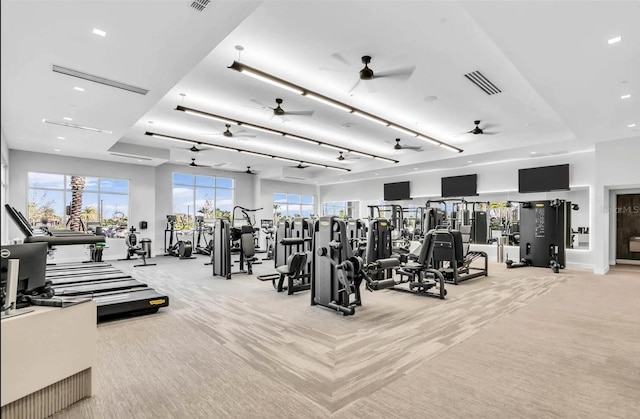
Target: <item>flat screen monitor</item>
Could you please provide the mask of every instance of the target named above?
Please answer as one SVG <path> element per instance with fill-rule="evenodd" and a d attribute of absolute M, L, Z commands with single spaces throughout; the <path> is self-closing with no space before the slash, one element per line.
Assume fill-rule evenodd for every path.
<path fill-rule="evenodd" d="M 518 178 L 519 182 L 519 193 L 546 192 L 560 190 L 569 190 L 569 164 L 539 167 L 534 168 L 520 169 Z"/>
<path fill-rule="evenodd" d="M 384 201 L 405 200 L 410 199 L 410 181 L 403 181 L 405 182 L 388 183 L 384 185 Z"/>
<path fill-rule="evenodd" d="M 14 245 L 4 245 L 0 247 L 0 278 L 2 286 L 6 286 L 8 270 L 8 259 L 19 259 L 18 290 L 19 293 L 28 294 L 33 290 L 44 286 L 46 282 L 46 270 L 47 254 L 48 246 L 46 242 L 40 243 L 29 243 Z"/>
<path fill-rule="evenodd" d="M 443 198 L 448 197 L 456 197 L 477 196 L 477 174 L 467 175 L 441 178 L 441 195 Z"/>

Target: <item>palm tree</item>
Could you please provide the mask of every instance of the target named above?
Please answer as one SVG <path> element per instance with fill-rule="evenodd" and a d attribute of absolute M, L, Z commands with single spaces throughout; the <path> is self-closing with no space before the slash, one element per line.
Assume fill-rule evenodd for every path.
<path fill-rule="evenodd" d="M 79 176 L 71 176 L 70 184 L 72 192 L 72 198 L 69 213 L 69 222 L 68 220 L 69 230 L 78 231 L 84 230 L 84 224 L 81 218 L 83 212 L 82 205 L 82 196 L 86 181 L 85 177 Z"/>

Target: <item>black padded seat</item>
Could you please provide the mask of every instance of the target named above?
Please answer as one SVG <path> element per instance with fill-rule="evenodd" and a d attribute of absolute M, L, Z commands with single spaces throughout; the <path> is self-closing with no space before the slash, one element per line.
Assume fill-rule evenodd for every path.
<path fill-rule="evenodd" d="M 84 234 L 79 234 L 77 235 L 53 236 L 35 236 L 25 237 L 24 242 L 26 243 L 43 242 L 48 243 L 49 247 L 53 246 L 64 245 L 94 244 L 105 243 L 105 236 Z"/>

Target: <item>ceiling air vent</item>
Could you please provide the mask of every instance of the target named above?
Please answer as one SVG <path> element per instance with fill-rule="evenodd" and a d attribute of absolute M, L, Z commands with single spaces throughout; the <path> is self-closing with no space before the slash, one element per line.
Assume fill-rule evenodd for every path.
<path fill-rule="evenodd" d="M 210 0 L 196 0 L 191 3 L 191 7 L 201 12 L 207 7 L 210 2 Z"/>
<path fill-rule="evenodd" d="M 501 91 L 497 86 L 488 79 L 479 71 L 475 71 L 464 75 L 467 79 L 477 86 L 489 95 L 500 93 Z"/>
<path fill-rule="evenodd" d="M 115 156 L 129 158 L 133 159 L 150 161 L 152 160 L 151 158 L 143 157 L 139 156 L 127 155 L 124 154 L 111 152 L 110 154 Z"/>
<path fill-rule="evenodd" d="M 144 95 L 146 95 L 149 91 L 149 90 L 127 84 L 90 74 L 56 65 L 53 65 L 52 68 L 53 72 L 59 73 L 97 83 L 121 89 Z"/>

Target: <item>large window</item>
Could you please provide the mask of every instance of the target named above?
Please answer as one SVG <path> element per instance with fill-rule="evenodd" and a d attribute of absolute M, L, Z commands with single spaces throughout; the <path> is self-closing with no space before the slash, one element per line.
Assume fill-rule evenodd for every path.
<path fill-rule="evenodd" d="M 274 193 L 274 218 L 276 221 L 288 217 L 297 217 L 310 218 L 314 213 L 314 196 L 312 195 L 289 194 L 283 193 Z"/>
<path fill-rule="evenodd" d="M 72 175 L 54 174 L 30 172 L 28 176 L 29 195 L 28 212 L 29 222 L 34 226 L 45 224 L 54 229 L 68 229 L 82 231 L 98 226 L 102 226 L 105 236 L 113 238 L 124 238 L 128 229 L 129 211 L 129 181 L 125 179 L 102 178 Z"/>
<path fill-rule="evenodd" d="M 323 203 L 323 215 L 327 216 L 332 215 L 337 216 L 343 219 L 349 219 L 358 218 L 359 201 L 337 201 L 335 202 L 327 202 Z"/>
<path fill-rule="evenodd" d="M 176 229 L 191 229 L 194 225 L 194 216 L 199 215 L 209 219 L 218 218 L 225 218 L 230 219 L 234 203 L 234 180 L 230 178 L 216 177 L 175 172 L 173 176 L 173 212 L 176 217 Z"/>

